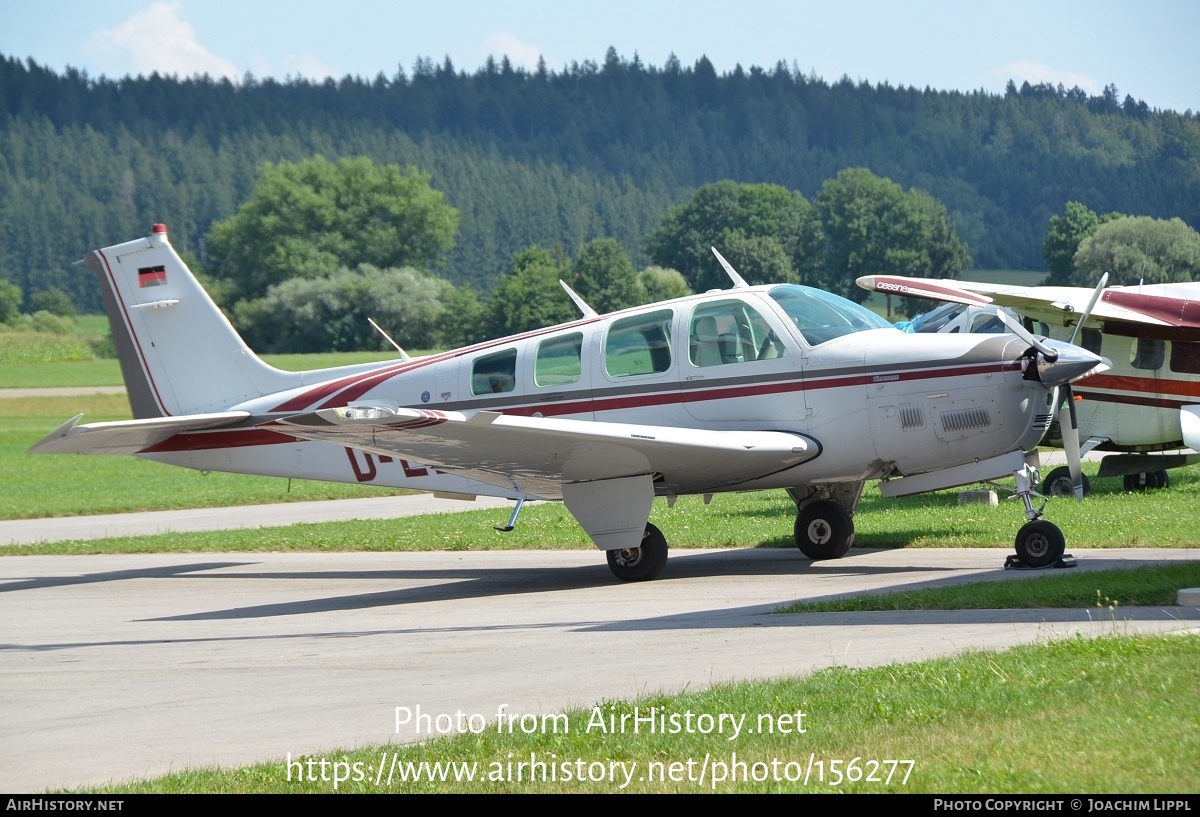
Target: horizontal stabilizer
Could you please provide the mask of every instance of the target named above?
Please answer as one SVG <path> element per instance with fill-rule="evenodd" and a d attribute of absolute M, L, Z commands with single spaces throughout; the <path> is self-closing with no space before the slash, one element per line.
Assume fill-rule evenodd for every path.
<path fill-rule="evenodd" d="M 81 414 L 64 423 L 28 450 L 35 454 L 62 453 L 115 455 L 134 454 L 182 432 L 213 428 L 243 420 L 251 416 L 245 411 L 225 412 L 86 424 L 80 425 Z"/>

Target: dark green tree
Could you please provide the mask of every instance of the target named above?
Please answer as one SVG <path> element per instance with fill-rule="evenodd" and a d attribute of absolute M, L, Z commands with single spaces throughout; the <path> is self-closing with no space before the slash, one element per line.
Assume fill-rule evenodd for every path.
<path fill-rule="evenodd" d="M 1075 265 L 1075 255 L 1083 241 L 1095 233 L 1101 225 L 1122 217 L 1121 213 L 1110 213 L 1100 216 L 1079 202 L 1071 201 L 1065 205 L 1065 213 L 1061 216 L 1055 215 L 1050 217 L 1047 235 L 1043 245 L 1043 256 L 1050 273 L 1048 283 L 1055 285 L 1068 285 L 1074 277 Z"/>
<path fill-rule="evenodd" d="M 578 312 L 558 282 L 569 278 L 570 266 L 566 258 L 542 247 L 534 246 L 515 254 L 508 272 L 502 277 L 488 299 L 485 307 L 487 333 L 489 337 L 501 337 L 562 323 L 578 316 Z"/>
<path fill-rule="evenodd" d="M 408 266 L 426 268 L 434 264 L 452 247 L 459 215 L 429 183 L 429 177 L 414 168 L 403 169 L 397 165 L 376 166 L 369 158 L 343 159 L 334 164 L 320 156 L 305 161 L 264 166 L 252 196 L 233 217 L 214 225 L 208 236 L 208 273 L 234 283 L 234 296 L 240 299 L 263 296 L 269 287 L 295 277 L 310 279 L 328 277 L 339 269 L 366 264 L 381 268 Z"/>
<path fill-rule="evenodd" d="M 21 288 L 4 279 L 0 279 L 0 323 L 7 323 L 18 316 L 23 298 Z"/>
<path fill-rule="evenodd" d="M 945 278 L 956 278 L 971 262 L 964 245 L 959 241 L 945 208 L 930 195 L 920 190 L 904 191 L 899 185 L 864 168 L 844 169 L 823 185 L 816 201 L 826 239 L 826 276 L 822 283 L 825 288 L 859 302 L 864 301 L 868 293 L 855 285 L 855 280 L 862 275 L 881 274 Z"/>
<path fill-rule="evenodd" d="M 30 300 L 30 311 L 34 313 L 44 311 L 60 317 L 74 318 L 77 313 L 74 305 L 69 296 L 60 289 L 52 288 L 35 293 Z"/>
<path fill-rule="evenodd" d="M 778 185 L 764 184 L 742 184 L 731 181 L 722 181 L 700 187 L 688 202 L 671 208 L 658 227 L 646 238 L 647 251 L 655 264 L 679 270 L 695 291 L 727 286 L 728 280 L 709 250 L 714 246 L 749 280 L 795 281 L 804 279 L 807 273 L 818 268 L 820 255 L 819 228 L 812 206 L 800 195 Z"/>
<path fill-rule="evenodd" d="M 638 305 L 642 300 L 633 266 L 627 254 L 615 239 L 605 238 L 592 241 L 580 248 L 572 270 L 574 279 L 569 282 L 574 290 L 591 306 L 602 314 Z"/>

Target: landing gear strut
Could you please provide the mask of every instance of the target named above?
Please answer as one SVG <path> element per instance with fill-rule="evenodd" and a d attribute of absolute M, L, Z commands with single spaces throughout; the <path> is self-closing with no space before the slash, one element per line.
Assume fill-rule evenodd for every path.
<path fill-rule="evenodd" d="M 1027 522 L 1019 531 L 1015 540 L 1016 558 L 1010 557 L 1006 565 L 1034 568 L 1050 567 L 1061 561 L 1065 551 L 1065 537 L 1057 526 L 1041 518 L 1045 505 L 1043 500 L 1042 507 L 1034 509 L 1032 496 L 1040 496 L 1032 489 L 1038 480 L 1038 470 L 1026 464 L 1022 470 L 1013 472 L 1016 484 L 1014 495 L 1024 502 Z"/>
<path fill-rule="evenodd" d="M 608 550 L 606 554 L 609 567 L 617 578 L 623 581 L 648 581 L 657 578 L 666 566 L 668 546 L 664 536 L 655 525 L 647 523 L 640 547 L 635 548 Z"/>

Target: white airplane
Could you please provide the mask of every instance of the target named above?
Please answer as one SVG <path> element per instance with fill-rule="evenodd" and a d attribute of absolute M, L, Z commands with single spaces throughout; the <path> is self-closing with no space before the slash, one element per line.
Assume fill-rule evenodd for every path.
<path fill-rule="evenodd" d="M 1113 367 L 1073 388 L 1082 451 L 1120 452 L 1103 457 L 1098 474 L 1102 477 L 1123 477 L 1127 491 L 1168 486 L 1167 470 L 1200 462 L 1200 371 L 1200 282 L 1106 288 L 1088 318 L 1080 320 L 1093 290 L 1071 287 L 1026 287 L 947 280 L 914 279 L 897 276 L 865 276 L 857 281 L 865 289 L 963 304 L 1008 307 L 1053 336 L 1074 338 L 1077 332 L 1081 346 L 1110 360 Z M 1045 494 L 1064 496 L 1073 491 L 1072 478 L 1065 467 L 1051 471 L 1042 487 Z M 1084 493 L 1091 489 L 1085 477 L 1081 479 Z"/>
<path fill-rule="evenodd" d="M 147 237 L 94 252 L 84 259 L 101 285 L 134 416 L 130 421 L 81 424 L 77 415 L 32 447 L 32 453 L 129 454 L 186 468 L 416 488 L 466 498 L 485 494 L 516 499 L 509 530 L 526 499 L 563 500 L 621 580 L 653 580 L 665 566 L 668 543 L 648 518 L 654 498 L 785 488 L 796 503 L 795 543 L 809 558 L 841 558 L 854 543 L 853 515 L 866 480 L 881 479 L 884 496 L 901 496 L 1015 475 L 1028 520 L 1015 540 L 1018 557 L 1027 566 L 1053 565 L 1063 553 L 1064 535 L 1033 506 L 1037 445 L 1051 421 L 1055 388 L 1105 366 L 1100 356 L 1074 346 L 1006 335 L 905 335 L 869 311 L 843 298 L 797 285 L 750 286 L 717 254 L 734 287 L 600 316 L 573 294 L 585 316 L 578 321 L 429 356 L 297 373 L 280 371 L 264 363 L 249 349 L 174 251 L 161 224 Z"/>

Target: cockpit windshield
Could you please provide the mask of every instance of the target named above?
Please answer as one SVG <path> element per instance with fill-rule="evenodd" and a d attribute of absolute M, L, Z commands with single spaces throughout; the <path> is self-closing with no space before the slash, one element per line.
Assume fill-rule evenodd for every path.
<path fill-rule="evenodd" d="M 772 288 L 768 293 L 783 309 L 809 344 L 815 346 L 839 337 L 861 331 L 882 328 L 894 328 L 886 320 L 862 306 L 842 297 L 810 287 L 789 284 Z"/>

